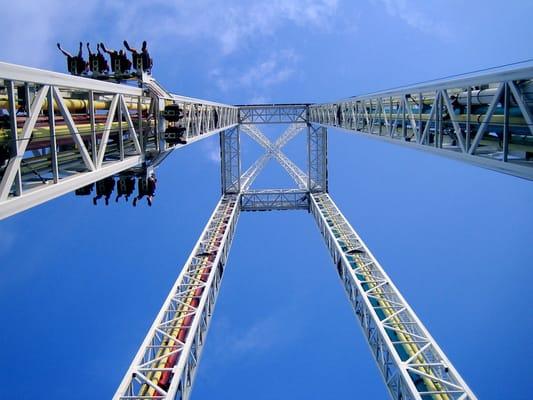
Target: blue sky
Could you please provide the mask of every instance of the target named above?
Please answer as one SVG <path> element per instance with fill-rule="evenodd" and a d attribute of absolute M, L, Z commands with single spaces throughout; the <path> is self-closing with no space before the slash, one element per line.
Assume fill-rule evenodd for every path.
<path fill-rule="evenodd" d="M 259 1 L 85 2 L 81 5 L 59 1 L 2 3 L 5 40 L 0 43 L 1 60 L 64 72 L 66 64 L 55 48 L 56 41 L 73 50 L 79 40 L 104 43 L 117 48 L 123 39 L 149 40 L 156 78 L 176 93 L 234 103 L 262 102 L 325 101 L 532 58 L 533 2 L 523 1 L 307 0 Z M 0 386 L 12 389 L 14 398 L 110 398 L 208 218 L 220 194 L 216 137 L 175 152 L 158 171 L 159 183 L 155 205 L 151 209 L 125 204 L 95 207 L 86 199 L 68 195 L 0 223 L 0 344 L 2 348 Z M 330 193 L 480 399 L 528 399 L 533 389 L 529 332 L 533 327 L 530 290 L 533 222 L 531 182 L 450 160 L 330 129 L 329 140 Z M 386 398 L 385 389 L 312 218 L 304 212 L 242 214 L 192 399 Z M 272 162 L 258 179 L 256 187 L 287 186 L 291 181 Z M 287 144 L 287 154 L 304 167 L 303 137 Z M 257 146 L 244 138 L 244 167 L 261 153 Z"/>

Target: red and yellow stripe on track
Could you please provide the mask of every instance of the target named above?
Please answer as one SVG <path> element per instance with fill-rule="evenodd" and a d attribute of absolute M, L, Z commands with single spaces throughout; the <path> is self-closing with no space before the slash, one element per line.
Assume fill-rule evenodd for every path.
<path fill-rule="evenodd" d="M 190 292 L 183 304 L 178 309 L 174 317 L 173 329 L 168 334 L 176 339 L 174 340 L 167 337 L 163 339 L 162 345 L 155 358 L 162 357 L 157 363 L 155 368 L 171 368 L 175 366 L 181 354 L 181 351 L 171 354 L 167 357 L 162 356 L 176 350 L 177 346 L 185 342 L 193 320 L 199 310 L 195 310 L 195 314 L 190 314 L 192 308 L 196 308 L 206 287 L 202 286 Z M 226 215 L 222 219 L 208 245 L 208 248 L 216 247 L 217 251 L 204 258 L 201 262 L 202 266 L 197 269 L 194 279 L 206 282 L 213 268 L 217 267 L 213 264 L 221 243 L 220 236 L 228 226 L 231 215 Z M 147 376 L 153 384 L 167 391 L 172 377 L 172 372 L 167 370 L 161 371 L 154 371 Z M 155 389 L 147 384 L 143 384 L 138 395 L 145 396 L 151 396 L 157 398 L 159 395 Z M 224 213 L 233 210 L 235 200 L 230 200 L 224 209 Z"/>

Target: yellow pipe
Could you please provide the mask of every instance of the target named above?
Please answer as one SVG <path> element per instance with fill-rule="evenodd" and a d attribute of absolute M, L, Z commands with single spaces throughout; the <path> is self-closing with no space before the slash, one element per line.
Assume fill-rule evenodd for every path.
<path fill-rule="evenodd" d="M 407 343 L 400 345 L 405 349 L 409 356 L 413 356 L 420 349 L 413 343 Z M 378 303 L 387 317 L 391 316 L 394 313 L 390 310 L 391 304 L 382 300 L 378 300 Z M 422 377 L 427 386 L 432 390 L 436 391 L 441 390 L 431 380 L 426 377 Z M 372 276 L 368 267 L 364 268 L 361 267 L 365 281 L 369 281 L 373 280 Z M 411 336 L 400 332 L 396 332 L 401 341 L 413 341 Z M 345 235 L 341 235 L 339 230 L 335 228 L 339 232 L 338 236 L 346 244 L 351 241 Z M 401 320 L 397 317 L 392 317 L 391 320 L 401 326 L 402 324 Z M 448 396 L 444 397 L 440 395 L 432 395 L 433 398 L 441 400 L 448 399 Z M 364 263 L 359 256 L 354 256 L 362 267 Z M 415 358 L 421 363 L 424 363 L 424 358 L 420 355 Z M 431 375 L 432 372 L 423 367 L 423 371 Z M 383 291 L 379 288 L 375 291 L 382 295 L 383 295 Z M 329 218 L 334 225 L 336 222 L 330 215 Z M 368 285 L 373 287 L 377 286 L 373 283 L 369 282 Z"/>
<path fill-rule="evenodd" d="M 380 287 L 374 291 L 380 294 L 378 302 L 382 308 L 382 311 L 389 317 L 395 313 L 388 307 L 391 307 L 386 298 L 382 297 L 384 294 Z M 414 343 L 405 343 L 401 345 L 411 358 L 421 349 Z M 439 383 L 436 384 L 431 380 L 423 375 L 422 378 L 428 388 L 433 391 L 439 391 L 443 390 Z M 408 342 L 412 341 L 412 336 L 404 333 L 395 331 L 396 335 L 403 341 Z M 368 267 L 361 269 L 366 280 L 371 280 L 372 276 Z M 403 324 L 397 315 L 389 319 L 394 322 L 396 327 L 397 326 L 403 327 Z M 448 395 L 434 394 L 432 397 L 439 400 L 449 399 Z M 426 362 L 421 354 L 420 354 L 414 358 L 421 364 Z M 429 369 L 422 367 L 421 370 L 430 375 L 432 375 Z M 365 265 L 361 259 L 360 256 L 357 256 L 358 261 L 362 264 L 359 265 Z M 368 283 L 369 286 L 376 287 L 376 283 Z"/>
<path fill-rule="evenodd" d="M 173 328 L 169 335 L 176 338 L 176 340 L 165 337 L 162 344 L 163 344 L 164 348 L 160 348 L 156 356 L 156 358 L 170 353 L 172 347 L 177 343 L 177 339 L 182 328 L 184 327 L 181 326 L 190 305 L 194 297 L 194 291 L 190 292 L 185 302 L 185 305 L 180 306 L 177 312 L 178 316 L 173 323 Z M 153 396 L 156 394 L 156 390 L 152 387 L 146 384 L 143 384 L 140 390 L 140 396 Z M 153 384 L 157 386 L 160 379 L 163 373 L 162 371 L 156 371 L 147 376 Z M 207 268 L 205 265 L 207 262 L 207 258 L 202 261 L 202 267 L 198 269 L 194 279 L 200 280 L 201 276 L 205 273 Z M 156 364 L 156 368 L 164 368 L 168 360 L 168 357 L 164 357 Z M 217 235 L 214 235 L 209 243 L 210 246 L 216 239 Z M 217 232 L 221 231 L 222 225 L 221 223 L 217 228 Z M 225 212 L 228 210 L 230 203 L 226 207 Z M 216 267 L 213 264 L 211 268 Z"/>
<path fill-rule="evenodd" d="M 89 101 L 84 99 L 64 98 L 65 104 L 70 112 L 87 112 L 89 105 Z M 112 101 L 94 100 L 94 106 L 96 110 L 108 110 Z M 8 109 L 8 99 L 5 95 L 0 97 L 0 109 Z M 128 109 L 134 110 L 138 109 L 138 102 L 125 101 Z M 150 104 L 146 103 L 142 103 L 140 108 L 144 111 L 148 110 Z M 48 110 L 48 101 L 45 99 L 42 109 L 46 111 Z M 55 100 L 53 102 L 55 110 L 57 110 L 57 104 Z"/>
<path fill-rule="evenodd" d="M 396 120 L 396 114 L 394 111 L 391 119 L 389 113 L 379 113 L 377 114 L 369 113 L 368 117 L 370 121 L 380 119 L 385 123 L 385 117 L 389 124 L 391 124 Z M 513 116 L 509 118 L 509 123 L 511 128 L 515 125 L 527 127 L 528 125 L 523 117 Z M 479 124 L 486 121 L 485 114 L 470 114 L 470 124 Z M 500 114 L 493 114 L 488 123 L 492 125 L 504 125 L 504 116 Z M 466 114 L 453 115 L 455 121 L 460 122 L 467 122 L 468 119 Z M 421 116 L 421 120 L 425 122 L 429 120 L 430 113 L 423 113 Z M 419 121 L 419 114 L 414 112 L 413 114 L 415 122 Z M 401 126 L 402 114 L 398 116 L 397 126 Z M 406 112 L 406 122 L 410 123 L 410 116 Z M 443 120 L 443 122 L 452 122 L 449 117 Z M 352 117 L 352 116 L 349 112 L 348 117 Z M 357 115 L 365 115 L 360 113 Z M 345 116 L 345 121 L 347 117 Z M 434 120 L 434 115 L 432 120 Z M 365 122 L 366 118 L 364 118 Z"/>
<path fill-rule="evenodd" d="M 177 338 L 182 328 L 181 326 L 182 320 L 185 316 L 188 307 L 191 303 L 194 296 L 192 290 L 191 293 L 187 298 L 185 302 L 186 306 L 184 305 L 180 306 L 179 317 L 174 323 L 174 328 L 171 332 L 170 335 Z M 141 389 L 141 395 L 149 395 L 151 396 L 155 394 L 155 389 L 147 385 L 143 385 Z M 150 374 L 150 378 L 151 382 L 157 385 L 162 374 L 161 370 Z M 157 363 L 156 368 L 164 368 L 169 357 L 165 357 Z M 163 344 L 165 346 L 174 346 L 177 340 L 172 340 L 165 337 Z M 166 347 L 158 351 L 157 358 L 170 352 L 169 348 Z M 200 269 L 199 268 L 195 278 L 199 280 L 207 268 L 204 267 Z M 207 259 L 201 262 L 205 265 Z M 210 243 L 211 244 L 215 238 L 214 236 Z M 220 226 L 218 228 L 220 231 Z"/>
<path fill-rule="evenodd" d="M 49 128 L 47 125 L 42 127 L 37 127 L 33 129 L 32 140 L 37 140 L 41 139 L 46 140 L 50 138 Z M 66 125 L 56 125 L 55 131 L 57 139 L 70 136 L 70 131 Z M 91 124 L 87 123 L 83 124 L 75 124 L 81 136 L 89 135 L 92 133 Z M 10 129 L 0 129 L 0 144 L 8 142 L 10 139 Z M 96 133 L 100 133 L 104 131 L 105 123 L 101 122 L 102 123 L 95 123 L 95 129 Z M 111 130 L 113 131 L 118 129 L 119 122 L 113 122 L 111 125 Z M 17 136 L 22 137 L 22 128 L 17 128 Z M 128 123 L 124 121 L 122 123 L 123 129 L 128 129 Z M 137 129 L 137 125 L 133 128 Z"/>
<path fill-rule="evenodd" d="M 391 307 L 386 298 L 382 297 L 383 293 L 382 288 L 377 288 L 375 292 L 379 293 L 381 298 L 378 303 L 387 317 L 394 315 L 390 308 Z M 371 281 L 373 280 L 369 267 L 363 268 L 364 263 L 359 256 L 353 256 L 357 260 L 365 280 L 365 281 Z M 419 351 L 419 347 L 413 343 L 405 343 L 401 345 L 410 356 L 414 355 Z M 443 390 L 439 383 L 435 384 L 432 380 L 424 376 L 421 377 L 429 389 L 435 391 L 439 391 Z M 347 244 L 351 241 L 344 235 L 340 234 L 341 231 L 336 228 L 337 222 L 332 216 L 328 215 L 327 217 L 334 226 L 338 233 L 337 237 Z M 399 332 L 395 332 L 401 341 L 408 342 L 412 341 L 412 337 L 410 335 Z M 435 394 L 431 396 L 437 400 L 445 400 L 449 399 L 449 395 Z M 389 319 L 401 327 L 403 322 L 396 316 Z M 424 363 L 425 361 L 421 353 L 415 359 L 420 363 Z M 426 368 L 422 368 L 423 371 L 429 375 L 431 375 L 431 371 Z M 367 284 L 374 288 L 377 284 L 370 282 Z M 328 210 L 322 205 L 322 209 Z"/>

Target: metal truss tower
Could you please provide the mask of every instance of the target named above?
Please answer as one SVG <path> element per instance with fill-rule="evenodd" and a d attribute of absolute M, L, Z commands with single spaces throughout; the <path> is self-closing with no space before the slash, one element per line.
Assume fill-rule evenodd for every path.
<path fill-rule="evenodd" d="M 143 174 L 159 165 L 170 152 L 219 132 L 221 157 L 221 197 L 191 253 L 114 395 L 114 400 L 169 399 L 188 399 L 224 274 L 232 241 L 240 213 L 245 211 L 306 210 L 313 216 L 328 248 L 338 275 L 392 399 L 472 400 L 476 397 L 357 233 L 334 203 L 328 191 L 327 125 L 469 162 L 476 165 L 533 180 L 533 66 L 529 65 L 404 88 L 323 104 L 227 105 L 175 95 L 166 91 L 151 77 L 143 75 L 140 88 L 0 63 L 0 106 L 6 118 L 0 132 L 0 144 L 5 158 L 0 158 L 0 218 L 4 218 L 43 202 L 106 178 Z M 250 186 L 269 160 L 276 160 L 295 181 L 295 188 L 252 190 Z M 283 147 L 296 135 L 307 136 L 307 167 L 304 172 L 283 153 Z M 240 138 L 245 133 L 265 149 L 264 154 L 245 171 L 241 171 Z M 260 124 L 287 124 L 288 128 L 273 143 L 261 132 Z M 179 131 L 184 133 L 177 143 L 172 134 Z"/>

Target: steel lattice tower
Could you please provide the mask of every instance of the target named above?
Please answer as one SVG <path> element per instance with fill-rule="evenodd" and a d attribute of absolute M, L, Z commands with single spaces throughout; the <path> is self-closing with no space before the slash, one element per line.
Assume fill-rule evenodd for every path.
<path fill-rule="evenodd" d="M 306 210 L 313 216 L 328 248 L 338 275 L 391 397 L 398 400 L 416 399 L 463 400 L 476 398 L 376 259 L 333 201 L 328 191 L 327 126 L 333 127 L 453 158 L 528 179 L 533 179 L 533 65 L 528 65 L 422 84 L 324 104 L 227 105 L 172 94 L 141 70 L 137 70 L 138 87 L 0 63 L 0 107 L 7 114 L 7 125 L 0 130 L 0 218 L 4 218 L 74 190 L 82 196 L 90 193 L 94 183 L 117 181 L 117 190 L 127 191 L 127 183 L 138 177 L 141 188 L 157 166 L 173 151 L 215 134 L 220 136 L 222 195 L 198 240 L 115 393 L 114 400 L 153 399 L 188 399 L 224 274 L 230 248 L 241 211 Z M 270 159 L 277 161 L 295 181 L 295 189 L 250 190 L 252 183 Z M 283 153 L 283 147 L 297 135 L 307 135 L 307 167 L 304 172 Z M 266 151 L 247 171 L 241 171 L 240 138 L 245 133 Z M 259 128 L 262 124 L 289 124 L 288 129 L 272 143 Z"/>

